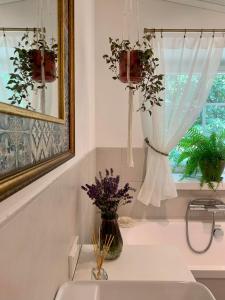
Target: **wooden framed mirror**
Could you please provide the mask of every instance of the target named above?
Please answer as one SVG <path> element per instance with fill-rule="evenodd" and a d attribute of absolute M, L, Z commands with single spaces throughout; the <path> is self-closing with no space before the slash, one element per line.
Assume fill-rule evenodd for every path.
<path fill-rule="evenodd" d="M 74 156 L 75 148 L 74 91 L 74 0 L 2 0 L 0 4 L 0 46 L 0 202 L 7 197 Z"/>

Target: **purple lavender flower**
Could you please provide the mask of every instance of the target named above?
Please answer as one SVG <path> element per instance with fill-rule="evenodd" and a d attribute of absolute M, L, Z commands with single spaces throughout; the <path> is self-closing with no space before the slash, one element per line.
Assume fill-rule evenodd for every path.
<path fill-rule="evenodd" d="M 101 212 L 103 216 L 112 218 L 117 216 L 117 211 L 119 207 L 127 204 L 131 203 L 131 199 L 134 197 L 129 194 L 130 191 L 135 191 L 135 188 L 130 187 L 129 183 L 126 183 L 123 188 L 119 188 L 120 177 L 118 175 L 114 177 L 113 174 L 113 169 L 111 168 L 110 170 L 106 169 L 105 173 L 105 177 L 103 177 L 101 172 L 99 172 L 99 177 L 95 177 L 95 183 L 91 185 L 87 184 L 80 187 L 86 192 L 89 197 L 93 202 L 93 204 L 97 206 Z"/>

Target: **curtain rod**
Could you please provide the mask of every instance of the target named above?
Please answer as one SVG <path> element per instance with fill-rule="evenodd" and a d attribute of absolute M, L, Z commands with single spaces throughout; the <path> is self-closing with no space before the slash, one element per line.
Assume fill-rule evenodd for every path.
<path fill-rule="evenodd" d="M 225 32 L 225 29 L 158 29 L 150 28 L 152 29 L 146 28 L 144 29 L 144 33 L 148 33 L 153 32 L 151 33 L 160 32 L 200 32 L 198 33 L 205 32 L 214 32 L 212 33 L 221 32 L 221 33 Z"/>
<path fill-rule="evenodd" d="M 0 27 L 0 31 L 6 32 L 9 31 L 13 31 L 11 32 L 15 31 L 13 32 L 20 31 L 39 31 L 43 30 L 41 28 L 37 28 L 33 27 L 34 28 L 27 27 L 29 28 L 21 27 Z M 45 29 L 44 30 L 45 32 Z"/>

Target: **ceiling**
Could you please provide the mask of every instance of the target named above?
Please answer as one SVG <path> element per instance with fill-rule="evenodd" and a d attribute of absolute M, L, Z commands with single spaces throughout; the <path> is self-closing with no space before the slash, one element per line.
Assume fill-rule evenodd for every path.
<path fill-rule="evenodd" d="M 179 4 L 196 7 L 205 9 L 210 10 L 222 12 L 224 13 L 225 11 L 225 0 L 164 0 L 164 1 L 177 3 Z"/>

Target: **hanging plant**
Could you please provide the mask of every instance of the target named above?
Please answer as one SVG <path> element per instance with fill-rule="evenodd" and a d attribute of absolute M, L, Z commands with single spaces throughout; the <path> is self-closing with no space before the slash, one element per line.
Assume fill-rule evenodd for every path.
<path fill-rule="evenodd" d="M 8 82 L 6 88 L 13 92 L 12 96 L 7 99 L 11 101 L 11 104 L 18 104 L 20 105 L 23 100 L 27 101 L 26 109 L 32 109 L 31 103 L 29 99 L 29 92 L 34 90 L 35 88 L 40 89 L 46 88 L 45 82 L 51 82 L 56 79 L 57 46 L 53 38 L 50 45 L 47 43 L 46 38 L 44 33 L 35 33 L 32 40 L 29 39 L 29 34 L 30 33 L 26 32 L 21 39 L 17 46 L 14 50 L 14 55 L 9 59 L 13 62 L 14 69 L 13 73 L 10 73 L 10 77 Z M 44 82 L 42 82 L 42 64 L 44 69 Z M 39 84 L 41 85 L 35 86 L 35 82 L 41 83 Z"/>
<path fill-rule="evenodd" d="M 142 41 L 138 41 L 133 44 L 133 46 L 129 40 L 122 40 L 109 38 L 110 47 L 111 53 L 110 55 L 106 54 L 103 56 L 109 68 L 113 73 L 113 79 L 117 81 L 117 79 L 126 84 L 126 88 L 132 89 L 133 93 L 138 90 L 142 92 L 143 96 L 143 101 L 139 109 L 143 111 L 148 111 L 151 116 L 152 110 L 153 105 L 161 106 L 162 99 L 159 95 L 160 92 L 164 90 L 163 83 L 163 74 L 156 74 L 156 70 L 158 66 L 159 59 L 155 56 L 152 48 L 151 43 L 152 36 L 148 34 L 143 36 Z M 128 62 L 130 65 L 130 82 L 128 79 Z"/>

